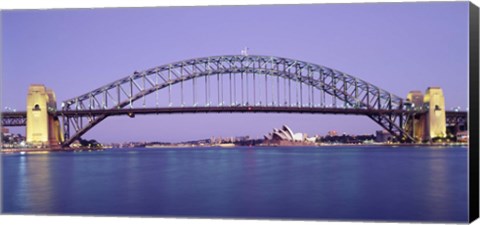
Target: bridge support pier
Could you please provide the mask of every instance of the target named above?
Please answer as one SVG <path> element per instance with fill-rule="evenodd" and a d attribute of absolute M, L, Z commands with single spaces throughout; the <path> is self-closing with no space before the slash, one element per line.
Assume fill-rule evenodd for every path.
<path fill-rule="evenodd" d="M 422 142 L 424 138 L 425 124 L 425 113 L 414 113 L 408 116 L 408 120 L 406 126 L 406 131 L 411 134 L 411 135 L 415 140 L 415 142 Z M 407 96 L 408 106 L 410 110 L 421 111 L 423 108 L 424 102 L 423 104 L 424 97 L 421 91 L 410 91 Z"/>
<path fill-rule="evenodd" d="M 26 110 L 27 108 L 26 137 L 26 141 L 28 145 L 35 147 L 58 147 L 63 140 L 62 130 L 60 128 L 60 123 L 57 117 L 50 113 L 56 111 L 56 98 L 54 92 L 43 85 L 35 84 L 34 85 L 30 85 L 27 97 L 27 103 Z"/>
<path fill-rule="evenodd" d="M 437 87 L 429 87 L 426 92 L 424 99 L 424 104 L 426 105 L 428 112 L 426 116 L 426 130 L 424 140 L 431 141 L 436 138 L 446 138 L 446 123 L 445 106 L 445 102 L 443 92 L 441 88 Z"/>
<path fill-rule="evenodd" d="M 416 142 L 422 142 L 431 141 L 437 138 L 446 138 L 446 123 L 445 102 L 442 89 L 438 87 L 429 87 L 426 91 L 425 96 L 419 91 L 412 91 L 408 93 L 407 98 L 409 109 L 415 111 L 427 110 L 425 113 L 413 113 L 409 118 L 404 128 L 415 138 Z"/>

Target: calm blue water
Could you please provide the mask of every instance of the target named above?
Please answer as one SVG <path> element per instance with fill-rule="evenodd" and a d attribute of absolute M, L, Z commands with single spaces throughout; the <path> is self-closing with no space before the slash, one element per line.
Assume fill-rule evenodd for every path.
<path fill-rule="evenodd" d="M 458 222 L 467 222 L 467 147 L 322 147 L 246 148 L 153 149 L 124 149 L 99 152 L 55 153 L 40 155 L 2 155 L 3 212 L 13 214 L 61 214 L 198 217 L 247 218 L 279 218 L 329 220 L 372 220 Z"/>

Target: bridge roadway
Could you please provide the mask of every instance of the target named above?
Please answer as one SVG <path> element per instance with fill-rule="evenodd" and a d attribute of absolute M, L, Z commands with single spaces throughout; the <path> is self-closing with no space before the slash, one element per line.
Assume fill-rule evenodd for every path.
<path fill-rule="evenodd" d="M 319 114 L 334 114 L 357 115 L 385 115 L 396 114 L 396 115 L 413 113 L 411 111 L 403 110 L 360 109 L 350 108 L 332 108 L 310 107 L 295 107 L 289 106 L 285 107 L 273 106 L 272 107 L 266 106 L 211 106 L 200 106 L 190 107 L 172 107 L 150 108 L 132 108 L 110 109 L 80 110 L 57 111 L 50 113 L 57 117 L 66 116 L 70 116 L 85 117 L 105 115 L 110 116 L 126 115 L 130 116 L 148 114 L 161 114 L 184 113 L 296 113 Z M 25 110 L 20 112 L 2 112 L 2 126 L 26 126 L 26 114 Z M 462 118 L 466 119 L 468 115 L 467 112 L 461 111 L 446 111 L 447 121 L 450 118 Z"/>

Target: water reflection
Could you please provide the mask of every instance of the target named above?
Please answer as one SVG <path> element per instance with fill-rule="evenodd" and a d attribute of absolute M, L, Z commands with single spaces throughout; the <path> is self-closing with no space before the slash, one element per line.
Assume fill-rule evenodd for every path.
<path fill-rule="evenodd" d="M 5 206 L 7 212 L 62 214 L 170 216 L 211 217 L 324 219 L 419 221 L 465 221 L 467 216 L 466 171 L 467 150 L 460 148 L 454 148 L 441 151 L 425 148 L 357 148 L 328 147 L 324 148 L 296 148 L 174 149 L 115 151 L 15 156 L 2 157 L 4 169 L 9 172 L 3 179 L 8 196 Z"/>
<path fill-rule="evenodd" d="M 466 179 L 467 171 L 466 172 L 467 164 L 465 160 L 463 164 L 447 156 L 449 152 L 439 152 L 437 147 L 432 151 L 430 151 L 428 156 L 429 160 L 426 160 L 427 166 L 426 174 L 428 174 L 427 181 L 425 187 L 425 193 L 428 197 L 423 198 L 429 210 L 429 214 L 432 218 L 445 217 L 445 215 L 455 216 L 455 214 L 464 214 L 461 209 L 467 205 L 467 198 L 464 198 L 464 194 L 467 190 L 466 184 L 462 183 L 462 176 Z M 458 171 L 458 173 L 452 173 L 452 171 Z M 453 183 L 457 183 L 457 185 L 452 185 Z"/>
<path fill-rule="evenodd" d="M 17 185 L 16 195 L 13 197 L 19 200 L 18 201 L 22 203 L 22 208 L 31 208 L 31 204 L 27 204 L 29 203 L 28 194 L 27 194 L 29 190 L 28 189 L 29 187 L 27 182 L 28 182 L 29 177 L 27 173 L 27 162 L 26 164 L 27 157 L 24 155 L 20 155 L 18 158 L 18 176 Z M 3 169 L 1 170 L 6 171 L 4 167 Z"/>
<path fill-rule="evenodd" d="M 20 155 L 19 158 L 18 168 L 19 172 L 19 178 L 17 184 L 18 188 L 15 192 L 15 196 L 20 202 L 20 208 L 29 209 L 35 209 L 35 212 L 45 213 L 52 211 L 53 202 L 52 200 L 53 196 L 52 187 L 50 165 L 50 160 L 48 159 L 48 155 Z"/>

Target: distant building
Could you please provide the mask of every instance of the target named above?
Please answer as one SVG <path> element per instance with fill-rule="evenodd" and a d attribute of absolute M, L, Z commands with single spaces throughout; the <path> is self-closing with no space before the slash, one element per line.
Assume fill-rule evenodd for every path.
<path fill-rule="evenodd" d="M 468 142 L 469 140 L 469 136 L 468 131 L 459 131 L 456 136 L 457 137 L 457 141 L 460 142 Z"/>
<path fill-rule="evenodd" d="M 376 130 L 375 142 L 387 142 L 391 140 L 392 138 L 392 136 L 388 131 L 384 130 L 378 130 L 377 132 Z"/>
<path fill-rule="evenodd" d="M 273 129 L 273 132 L 268 134 L 264 136 L 265 142 L 266 144 L 283 145 L 313 144 L 316 140 L 315 136 L 310 138 L 306 135 L 308 134 L 300 133 L 293 133 L 293 132 L 287 125 L 283 125 L 281 129 Z"/>
<path fill-rule="evenodd" d="M 2 127 L 2 134 L 9 134 L 10 133 L 8 128 L 4 127 Z"/>
<path fill-rule="evenodd" d="M 333 131 L 328 131 L 327 135 L 330 136 L 337 136 L 338 135 L 336 130 L 331 130 Z"/>
<path fill-rule="evenodd" d="M 234 138 L 234 141 L 238 142 L 239 141 L 246 141 L 250 139 L 250 136 L 246 135 L 248 136 L 238 136 Z"/>

